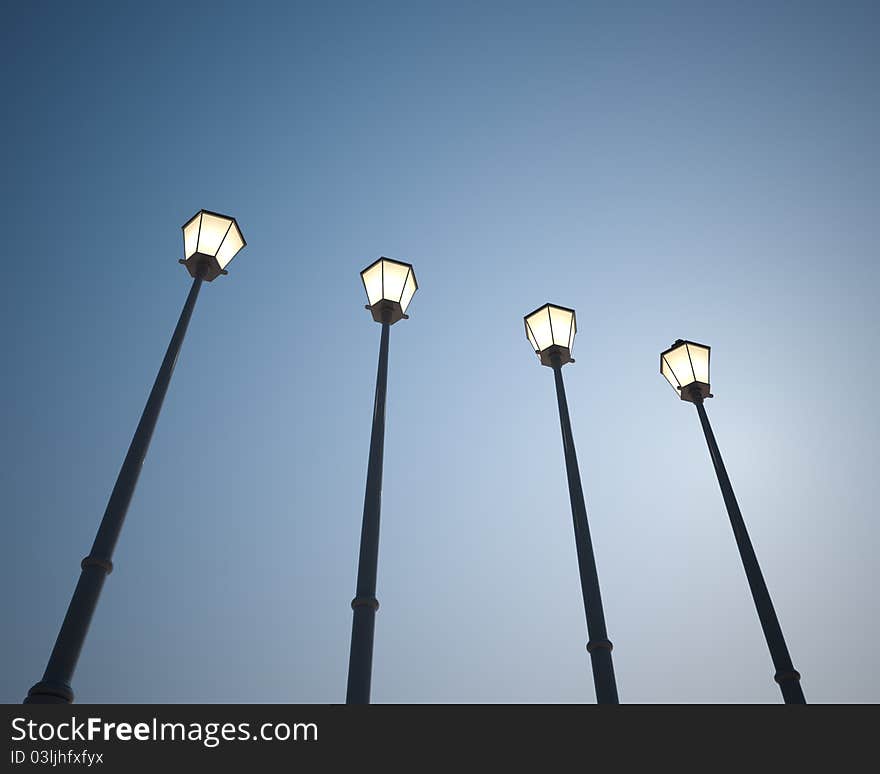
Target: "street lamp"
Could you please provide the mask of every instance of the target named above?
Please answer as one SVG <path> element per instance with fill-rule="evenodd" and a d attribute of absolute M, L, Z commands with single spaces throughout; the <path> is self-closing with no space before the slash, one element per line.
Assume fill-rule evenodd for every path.
<path fill-rule="evenodd" d="M 418 287 L 412 265 L 382 256 L 360 273 L 369 302 L 366 306 L 375 321 L 382 325 L 362 526 L 356 592 L 356 597 L 352 600 L 353 618 L 346 704 L 369 704 L 375 617 L 379 604 L 376 598 L 376 589 L 381 499 L 389 336 L 390 326 L 401 319 L 407 319 L 406 310 Z"/>
<path fill-rule="evenodd" d="M 668 349 L 661 354 L 661 373 L 683 400 L 695 404 L 713 463 L 757 612 L 776 672 L 775 680 L 779 685 L 786 704 L 806 704 L 800 682 L 800 675 L 794 668 L 761 570 L 704 407 L 704 399 L 711 398 L 709 372 L 710 347 L 693 342 L 679 339 Z"/>
<path fill-rule="evenodd" d="M 178 261 L 184 264 L 193 278 L 193 282 L 112 492 L 90 553 L 82 560 L 80 576 L 42 679 L 29 690 L 25 703 L 71 703 L 74 697 L 70 685 L 84 641 L 106 577 L 113 570 L 112 555 L 124 522 L 202 282 L 211 281 L 221 274 L 227 274 L 225 267 L 246 243 L 235 219 L 205 210 L 201 210 L 182 227 L 185 258 Z"/>
<path fill-rule="evenodd" d="M 546 303 L 524 318 L 526 334 L 542 365 L 551 367 L 554 372 L 564 451 L 582 592 L 589 639 L 586 649 L 590 652 L 597 704 L 619 704 L 611 654 L 612 644 L 608 638 L 583 493 L 561 370 L 563 365 L 574 361 L 571 352 L 576 331 L 575 310 Z"/>

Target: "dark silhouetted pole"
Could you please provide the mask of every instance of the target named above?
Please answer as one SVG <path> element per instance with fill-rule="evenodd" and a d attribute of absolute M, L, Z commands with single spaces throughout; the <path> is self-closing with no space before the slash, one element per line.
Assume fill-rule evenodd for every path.
<path fill-rule="evenodd" d="M 612 646 L 607 634 L 597 572 L 589 528 L 581 481 L 569 415 L 559 356 L 554 354 L 552 358 L 552 367 L 554 372 L 574 529 L 581 583 L 589 640 L 587 648 L 591 658 L 597 704 L 619 704 L 611 654 Z"/>
<path fill-rule="evenodd" d="M 81 574 L 42 679 L 29 690 L 25 703 L 71 703 L 74 697 L 71 682 L 106 576 L 112 571 L 112 555 L 125 519 L 189 322 L 203 280 L 201 274 L 195 277 L 157 376 L 115 484 L 90 553 L 81 562 Z"/>
<path fill-rule="evenodd" d="M 757 612 L 776 672 L 774 678 L 779 685 L 786 704 L 807 704 L 800 683 L 800 674 L 794 669 L 784 637 L 753 547 L 751 542 L 703 404 L 703 398 L 698 388 L 691 390 L 690 400 L 695 403 L 713 463 Z"/>
<path fill-rule="evenodd" d="M 389 340 L 390 326 L 407 317 L 406 310 L 418 286 L 412 264 L 382 256 L 360 272 L 369 303 L 364 307 L 370 311 L 374 321 L 382 324 L 365 495 L 355 598 L 351 601 L 353 615 L 346 704 L 370 704 L 372 661 L 376 612 L 379 606 L 376 594 L 383 468 L 383 461 Z"/>
<path fill-rule="evenodd" d="M 353 618 L 346 704 L 370 704 L 372 660 L 376 611 L 379 606 L 376 594 L 382 484 L 386 396 L 390 324 L 386 316 L 382 324 L 369 457 L 363 514 L 356 592 L 356 597 L 352 600 Z"/>

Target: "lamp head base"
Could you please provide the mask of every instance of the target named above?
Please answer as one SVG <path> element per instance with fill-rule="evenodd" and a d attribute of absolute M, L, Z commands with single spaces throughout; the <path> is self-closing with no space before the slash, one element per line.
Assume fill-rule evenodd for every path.
<path fill-rule="evenodd" d="M 559 345 L 552 345 L 536 353 L 538 356 L 542 365 L 549 367 L 560 367 L 568 363 L 574 363 L 575 361 L 571 356 L 571 352 L 570 348 Z"/>
<path fill-rule="evenodd" d="M 228 275 L 227 270 L 221 268 L 216 257 L 196 252 L 187 259 L 180 259 L 179 262 L 183 264 L 193 278 L 201 277 L 203 281 L 210 282 L 220 275 Z"/>
<path fill-rule="evenodd" d="M 382 299 L 372 305 L 365 305 L 365 308 L 370 311 L 374 320 L 379 323 L 387 322 L 393 324 L 402 319 L 409 319 L 408 315 L 404 314 L 403 308 L 400 303 L 386 299 Z"/>
<path fill-rule="evenodd" d="M 710 392 L 710 385 L 702 382 L 694 382 L 679 390 L 681 400 L 694 403 L 698 403 L 707 398 L 712 398 L 713 396 Z"/>

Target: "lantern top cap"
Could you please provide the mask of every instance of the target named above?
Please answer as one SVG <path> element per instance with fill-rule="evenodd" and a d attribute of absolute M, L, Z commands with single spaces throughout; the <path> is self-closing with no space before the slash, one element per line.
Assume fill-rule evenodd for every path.
<path fill-rule="evenodd" d="M 575 309 L 548 302 L 543 304 L 524 316 L 524 320 L 529 318 L 545 309 L 552 308 L 561 310 L 576 315 Z"/>
<path fill-rule="evenodd" d="M 407 262 L 389 258 L 384 256 L 381 256 L 370 264 L 360 272 L 362 275 L 378 264 L 384 261 L 385 262 L 398 265 L 402 267 L 405 267 L 412 271 L 413 280 L 415 281 L 417 287 L 417 282 L 414 271 L 414 268 L 412 264 Z"/>
<path fill-rule="evenodd" d="M 247 245 L 246 239 L 244 237 L 240 226 L 235 217 L 206 209 L 201 209 L 185 222 L 181 228 L 184 229 L 197 218 L 204 214 L 209 215 L 230 221 L 233 223 L 237 230 L 242 242 L 242 248 Z"/>
<path fill-rule="evenodd" d="M 677 339 L 672 345 L 661 353 L 661 357 L 683 345 L 687 344 L 697 346 L 708 350 L 712 348 L 708 345 L 704 344 L 695 341 L 682 339 Z"/>

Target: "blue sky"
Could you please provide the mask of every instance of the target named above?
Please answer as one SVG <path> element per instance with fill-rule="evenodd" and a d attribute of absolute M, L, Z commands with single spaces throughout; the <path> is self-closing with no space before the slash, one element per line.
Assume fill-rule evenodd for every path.
<path fill-rule="evenodd" d="M 420 286 L 405 320 L 392 328 L 373 693 L 375 702 L 590 702 L 594 699 L 552 376 L 529 351 L 521 316 L 547 300 L 577 309 L 579 333 L 565 378 L 622 702 L 779 702 L 780 696 L 695 412 L 660 377 L 658 354 L 680 336 L 712 345 L 713 398 L 707 406 L 808 702 L 877 702 L 877 445 L 878 230 L 880 10 L 870 2 L 354 3 L 31 3 L 7 10 L 2 45 L 4 254 L 3 511 L 0 701 L 17 702 L 39 678 L 188 288 L 179 227 L 202 207 L 236 216 L 249 245 L 201 295 L 73 684 L 81 702 L 343 702 L 379 332 L 366 311 L 358 272 L 381 254 L 414 263 Z"/>

